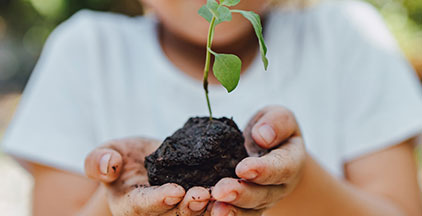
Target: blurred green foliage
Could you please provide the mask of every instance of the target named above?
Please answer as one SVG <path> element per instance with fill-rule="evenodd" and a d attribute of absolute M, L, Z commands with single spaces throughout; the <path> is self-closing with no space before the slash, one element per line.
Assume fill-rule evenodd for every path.
<path fill-rule="evenodd" d="M 142 13 L 142 8 L 138 0 L 0 0 L 0 92 L 21 91 L 27 80 L 42 49 L 44 42 L 53 29 L 60 23 L 69 17 L 77 11 L 83 8 L 104 11 L 110 11 L 132 15 L 138 15 Z"/>
<path fill-rule="evenodd" d="M 139 0 L 0 0 L 0 92 L 9 91 L 21 91 L 26 82 L 41 51 L 43 45 L 50 32 L 61 22 L 80 9 L 85 8 L 96 10 L 118 12 L 130 15 L 137 15 L 142 13 L 142 9 Z M 422 0 L 366 0 L 377 7 L 386 20 L 388 25 L 398 40 L 406 55 L 413 61 L 417 61 L 422 64 Z"/>
<path fill-rule="evenodd" d="M 380 13 L 382 14 L 390 29 L 397 39 L 401 47 L 406 55 L 413 61 L 419 61 L 414 63 L 421 64 L 422 60 L 422 0 L 367 0 L 379 9 Z"/>

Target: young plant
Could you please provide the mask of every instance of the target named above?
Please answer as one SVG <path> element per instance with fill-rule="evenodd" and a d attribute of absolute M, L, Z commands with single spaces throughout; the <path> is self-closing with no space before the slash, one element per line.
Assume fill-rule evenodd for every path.
<path fill-rule="evenodd" d="M 267 70 L 268 64 L 268 60 L 266 56 L 267 51 L 262 32 L 262 26 L 260 16 L 252 11 L 234 10 L 228 8 L 238 4 L 241 0 L 220 0 L 219 3 L 215 0 L 208 0 L 206 4 L 199 9 L 198 13 L 210 23 L 208 34 L 207 43 L 205 67 L 204 70 L 203 85 L 210 117 L 212 121 L 212 111 L 208 93 L 208 76 L 210 68 L 211 53 L 215 58 L 213 68 L 213 72 L 218 81 L 224 86 L 229 93 L 233 91 L 237 87 L 240 77 L 241 67 L 242 63 L 239 57 L 233 54 L 227 54 L 217 53 L 212 50 L 212 44 L 215 28 L 219 24 L 226 21 L 231 21 L 232 17 L 232 13 L 239 13 L 245 17 L 246 19 L 250 21 L 255 31 L 259 44 L 262 61 L 264 65 L 264 69 Z"/>
<path fill-rule="evenodd" d="M 208 94 L 208 74 L 210 69 L 211 55 L 214 55 L 213 73 L 220 83 L 230 92 L 236 88 L 239 82 L 242 62 L 236 55 L 230 54 L 218 53 L 212 50 L 212 44 L 215 28 L 218 24 L 232 19 L 232 13 L 239 13 L 251 22 L 259 41 L 261 56 L 265 69 L 267 69 L 268 63 L 266 56 L 267 49 L 263 39 L 261 21 L 259 15 L 249 11 L 235 10 L 231 10 L 228 8 L 238 4 L 241 0 L 208 0 L 206 4 L 197 12 L 210 23 L 206 49 L 206 58 L 203 83 L 210 116 L 190 118 L 185 124 L 172 135 L 166 138 L 157 150 L 153 153 L 145 158 L 145 166 L 148 172 L 148 177 L 150 185 L 161 185 L 172 182 L 180 185 L 187 190 L 195 186 L 210 187 L 215 185 L 220 180 L 226 177 L 237 178 L 235 172 L 235 168 L 238 163 L 249 155 L 248 154 L 244 145 L 245 139 L 241 131 L 233 120 L 224 117 L 213 119 L 210 102 Z"/>

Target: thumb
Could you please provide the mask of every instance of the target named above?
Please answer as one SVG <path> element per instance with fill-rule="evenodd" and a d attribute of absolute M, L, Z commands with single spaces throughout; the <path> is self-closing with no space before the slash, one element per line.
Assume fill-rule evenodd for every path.
<path fill-rule="evenodd" d="M 112 149 L 106 148 L 97 148 L 88 155 L 85 160 L 85 172 L 88 177 L 105 183 L 110 183 L 116 180 L 120 176 L 120 172 L 123 164 L 122 157 L 118 152 Z"/>
<path fill-rule="evenodd" d="M 294 135 L 300 135 L 300 131 L 294 115 L 291 111 L 283 107 L 279 106 L 267 107 L 267 112 L 265 112 L 252 128 L 252 137 L 257 144 L 263 148 L 267 148 L 268 149 L 273 148 L 285 141 L 289 138 Z"/>
<path fill-rule="evenodd" d="M 261 148 L 266 149 L 270 149 L 276 147 L 287 139 L 294 135 L 300 135 L 300 131 L 295 118 L 294 114 L 289 110 L 283 107 L 279 106 L 268 106 L 259 111 L 250 121 L 247 127 L 244 132 L 246 141 L 257 144 Z"/>

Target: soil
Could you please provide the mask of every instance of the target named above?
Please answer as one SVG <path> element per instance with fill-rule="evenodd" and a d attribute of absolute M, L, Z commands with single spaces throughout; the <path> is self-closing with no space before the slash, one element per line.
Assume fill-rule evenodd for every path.
<path fill-rule="evenodd" d="M 210 187 L 215 185 L 221 179 L 225 177 L 236 177 L 235 170 L 236 165 L 244 158 L 248 156 L 244 144 L 244 138 L 240 130 L 232 119 L 222 118 L 210 120 L 209 117 L 195 117 L 188 120 L 182 128 L 178 130 L 171 136 L 166 138 L 159 148 L 153 153 L 145 158 L 145 166 L 148 172 L 149 183 L 152 185 L 161 185 L 167 183 L 176 183 L 187 189 L 196 186 Z"/>

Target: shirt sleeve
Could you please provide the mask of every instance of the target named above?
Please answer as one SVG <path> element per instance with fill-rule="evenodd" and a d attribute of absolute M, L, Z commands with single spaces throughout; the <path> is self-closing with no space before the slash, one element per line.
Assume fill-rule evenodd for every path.
<path fill-rule="evenodd" d="M 93 81 L 89 72 L 92 60 L 89 48 L 91 27 L 89 25 L 88 12 L 84 11 L 75 15 L 56 29 L 51 35 L 47 41 L 41 56 L 26 87 L 18 109 L 12 122 L 6 133 L 2 144 L 5 152 L 23 159 L 70 171 L 83 172 L 84 157 L 96 144 L 94 125 L 95 119 L 93 114 L 92 85 Z"/>
<path fill-rule="evenodd" d="M 399 50 L 395 41 L 376 10 L 367 4 L 360 2 L 350 2 L 342 8 L 343 23 L 342 30 L 346 34 L 343 49 L 346 53 L 341 60 L 339 88 L 340 114 L 340 122 L 342 130 L 342 153 L 345 161 L 351 160 L 361 156 L 387 148 L 419 134 L 422 130 L 422 90 L 416 74 Z"/>

